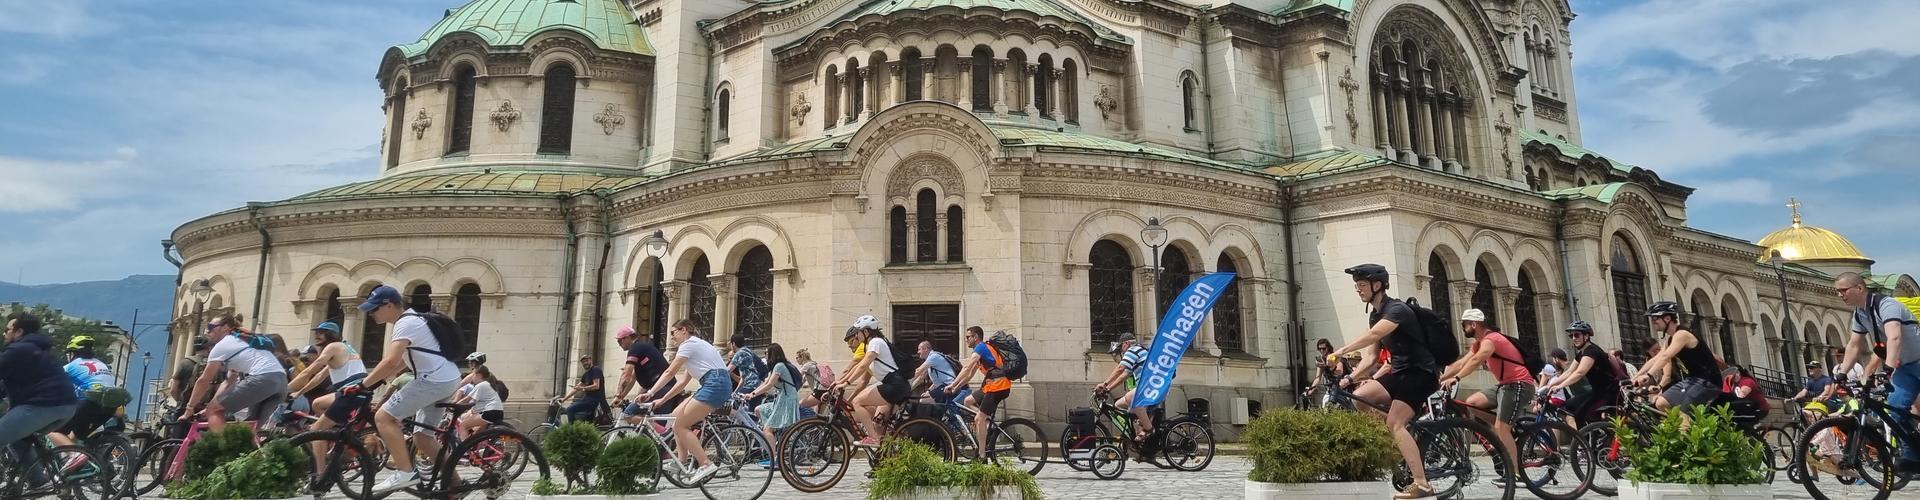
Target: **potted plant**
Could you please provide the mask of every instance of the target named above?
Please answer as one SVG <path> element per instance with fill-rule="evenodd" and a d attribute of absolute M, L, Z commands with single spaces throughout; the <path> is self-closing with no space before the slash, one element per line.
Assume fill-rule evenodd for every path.
<path fill-rule="evenodd" d="M 1772 498 L 1771 489 L 1764 481 L 1765 466 L 1762 447 L 1734 424 L 1727 408 L 1723 406 L 1695 405 L 1686 415 L 1692 417 L 1689 425 L 1681 412 L 1670 412 L 1649 435 L 1637 435 L 1619 419 L 1614 422 L 1625 454 L 1633 465 L 1626 477 L 1632 486 L 1619 492 L 1623 500 L 1759 500 Z"/>
<path fill-rule="evenodd" d="M 541 444 L 542 449 L 553 465 L 561 470 L 565 481 L 564 485 L 556 484 L 549 480 L 538 481 L 533 486 L 533 495 L 548 496 L 589 493 L 592 487 L 588 479 L 596 462 L 601 454 L 602 448 L 598 429 L 588 422 L 572 422 L 555 429 L 546 435 Z"/>
<path fill-rule="evenodd" d="M 1352 412 L 1283 409 L 1267 411 L 1250 423 L 1242 437 L 1254 464 L 1245 482 L 1245 499 L 1311 498 L 1316 500 L 1355 499 L 1375 500 L 1392 497 L 1395 493 L 1388 478 L 1399 456 L 1387 431 L 1376 418 Z"/>
<path fill-rule="evenodd" d="M 873 480 L 867 484 L 869 498 L 873 500 L 1036 500 L 1044 498 L 1033 476 L 1009 466 L 981 462 L 958 464 L 945 461 L 924 444 L 906 440 L 886 440 L 879 451 L 884 457 L 873 472 Z"/>
<path fill-rule="evenodd" d="M 655 494 L 661 461 L 658 448 L 651 439 L 636 437 L 624 438 L 602 448 L 596 428 L 583 422 L 560 427 L 548 435 L 543 442 L 543 448 L 556 466 L 561 468 L 566 479 L 564 485 L 544 478 L 532 484 L 531 498 L 551 500 L 617 499 L 645 497 Z M 586 481 L 589 476 L 597 477 L 598 481 L 590 484 Z"/>
<path fill-rule="evenodd" d="M 263 446 L 220 464 L 203 476 L 167 487 L 167 497 L 212 500 L 243 499 L 281 499 L 301 497 L 302 480 L 312 468 L 307 451 L 292 447 L 284 440 L 276 439 Z M 231 426 L 219 436 L 237 435 L 247 439 L 239 442 L 251 447 L 251 433 L 241 426 Z"/>

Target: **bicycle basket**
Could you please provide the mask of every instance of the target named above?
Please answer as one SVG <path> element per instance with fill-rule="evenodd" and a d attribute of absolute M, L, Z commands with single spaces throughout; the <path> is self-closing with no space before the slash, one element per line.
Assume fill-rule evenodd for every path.
<path fill-rule="evenodd" d="M 945 412 L 945 406 L 936 404 L 914 403 L 910 402 L 905 404 L 906 412 L 909 419 L 916 418 L 923 418 L 938 419 L 944 416 Z"/>
<path fill-rule="evenodd" d="M 1067 424 L 1074 429 L 1083 430 L 1093 428 L 1097 419 L 1097 414 L 1094 409 L 1085 407 L 1070 408 L 1067 413 Z"/>

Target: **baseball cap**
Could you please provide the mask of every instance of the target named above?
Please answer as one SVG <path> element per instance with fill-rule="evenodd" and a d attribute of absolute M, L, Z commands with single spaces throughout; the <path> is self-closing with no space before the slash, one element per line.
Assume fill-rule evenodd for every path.
<path fill-rule="evenodd" d="M 1117 352 L 1121 349 L 1121 345 L 1127 342 L 1133 341 L 1136 339 L 1135 335 L 1128 333 L 1121 333 L 1114 341 L 1110 343 L 1109 354 Z"/>
<path fill-rule="evenodd" d="M 402 300 L 401 296 L 397 290 L 387 285 L 380 285 L 369 292 L 365 301 L 358 306 L 359 310 L 364 313 L 370 313 L 375 309 L 383 305 L 394 303 L 400 303 Z"/>
<path fill-rule="evenodd" d="M 339 334 L 341 330 L 340 326 L 334 322 L 328 321 L 315 326 L 311 329 L 315 331 L 324 330 L 329 331 L 335 334 Z"/>
<path fill-rule="evenodd" d="M 635 336 L 638 334 L 632 326 L 623 326 L 616 332 L 616 340 L 624 339 Z"/>
<path fill-rule="evenodd" d="M 1467 309 L 1462 314 L 1460 320 L 1463 321 L 1468 321 L 1485 322 L 1486 318 L 1484 312 L 1478 309 Z"/>

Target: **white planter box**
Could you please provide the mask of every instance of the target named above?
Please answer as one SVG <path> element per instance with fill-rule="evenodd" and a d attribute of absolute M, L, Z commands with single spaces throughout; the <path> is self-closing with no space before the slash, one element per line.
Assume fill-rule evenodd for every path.
<path fill-rule="evenodd" d="M 1630 482 L 1630 488 L 1623 488 L 1620 492 L 1620 500 L 1768 500 L 1773 498 L 1770 486 L 1765 484 L 1739 485 L 1713 485 L 1709 486 L 1663 483 L 1648 483 Z"/>
<path fill-rule="evenodd" d="M 525 498 L 532 500 L 624 500 L 658 498 L 660 495 L 657 493 L 646 495 L 530 495 Z"/>
<path fill-rule="evenodd" d="M 1245 480 L 1245 499 L 1250 500 L 1293 499 L 1333 500 L 1378 500 L 1393 497 L 1396 492 L 1388 481 L 1372 482 L 1291 483 L 1268 483 Z"/>
<path fill-rule="evenodd" d="M 916 488 L 904 495 L 892 497 L 887 497 L 891 500 L 974 500 L 978 499 L 989 500 L 1025 500 L 1018 486 L 1002 486 L 994 489 L 990 496 L 980 497 L 976 488 Z"/>

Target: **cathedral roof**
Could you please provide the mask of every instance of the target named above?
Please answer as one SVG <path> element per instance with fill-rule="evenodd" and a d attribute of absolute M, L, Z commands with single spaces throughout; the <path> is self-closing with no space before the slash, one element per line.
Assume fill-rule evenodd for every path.
<path fill-rule="evenodd" d="M 480 172 L 450 173 L 434 173 L 430 172 L 396 175 L 373 180 L 345 184 L 297 196 L 286 201 L 315 201 L 335 199 L 393 196 L 444 195 L 548 195 L 583 192 L 599 189 L 618 189 L 642 183 L 648 177 L 552 171 L 490 169 Z"/>
<path fill-rule="evenodd" d="M 1605 161 L 1614 169 L 1624 173 L 1633 171 L 1637 166 L 1618 161 L 1581 146 L 1565 139 L 1553 136 L 1542 131 L 1528 130 L 1523 129 L 1520 133 L 1521 138 L 1527 142 L 1553 147 L 1559 151 L 1561 155 L 1572 158 L 1581 159 L 1592 157 Z"/>
<path fill-rule="evenodd" d="M 1391 160 L 1372 154 L 1340 149 L 1304 155 L 1280 164 L 1270 166 L 1263 169 L 1269 174 L 1286 177 L 1326 174 L 1391 162 Z"/>
<path fill-rule="evenodd" d="M 1616 195 L 1627 183 L 1620 182 L 1613 183 L 1591 184 L 1590 185 L 1542 192 L 1541 194 L 1550 197 L 1560 197 L 1571 198 L 1580 197 L 1591 198 L 1604 203 L 1611 203 Z"/>
<path fill-rule="evenodd" d="M 619 0 L 472 0 L 460 7 L 448 10 L 444 18 L 413 43 L 396 46 L 407 58 L 423 54 L 442 38 L 461 31 L 477 36 L 493 46 L 520 46 L 537 34 L 555 29 L 572 31 L 592 41 L 598 49 L 652 56 L 653 51 L 629 9 Z"/>
<path fill-rule="evenodd" d="M 886 15 L 906 11 L 927 11 L 939 8 L 954 8 L 962 11 L 976 9 L 992 9 L 1002 11 L 1026 11 L 1042 17 L 1052 17 L 1090 27 L 1102 38 L 1123 42 L 1129 41 L 1127 37 L 1104 26 L 1053 0 L 870 0 L 838 19 L 828 25 L 854 20 L 867 15 Z"/>
<path fill-rule="evenodd" d="M 1283 15 L 1321 7 L 1330 8 L 1345 12 L 1353 12 L 1357 0 L 1293 0 L 1290 4 L 1277 10 L 1275 13 Z"/>
<path fill-rule="evenodd" d="M 1771 233 L 1759 240 L 1757 244 L 1768 249 L 1768 253 L 1763 253 L 1762 260 L 1769 258 L 1772 250 L 1778 250 L 1785 259 L 1797 261 L 1818 260 L 1869 260 L 1858 247 L 1839 234 L 1823 228 L 1801 224 L 1797 220 L 1792 226 Z"/>

